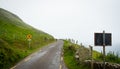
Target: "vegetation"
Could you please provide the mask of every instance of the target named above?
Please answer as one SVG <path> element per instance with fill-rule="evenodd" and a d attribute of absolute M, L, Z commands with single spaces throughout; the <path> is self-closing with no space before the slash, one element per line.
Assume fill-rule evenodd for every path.
<path fill-rule="evenodd" d="M 27 56 L 38 49 L 49 43 L 53 42 L 54 40 L 54 38 L 50 35 L 42 31 L 40 31 L 34 28 L 29 25 L 28 25 L 22 21 L 19 17 L 12 13 L 1 8 L 0 9 L 0 69 L 7 69 L 14 65 L 15 64 L 19 61 Z M 33 35 L 32 36 L 31 40 L 30 49 L 28 46 L 28 39 L 25 37 L 29 34 Z"/>
<path fill-rule="evenodd" d="M 74 58 L 76 50 L 80 47 L 78 46 L 77 45 L 70 42 L 71 41 L 64 40 L 63 53 L 64 51 L 64 61 L 68 68 L 69 69 L 90 69 L 86 66 L 83 65 L 85 64 L 79 64 L 77 60 L 76 62 L 75 56 Z"/>
<path fill-rule="evenodd" d="M 114 54 L 114 52 L 109 52 L 109 54 L 108 52 L 106 56 L 105 59 L 106 57 L 106 62 L 117 63 L 119 63 L 120 65 L 120 58 L 117 52 L 117 54 Z M 100 60 L 103 60 L 103 54 L 101 52 L 100 54 L 97 58 Z"/>
<path fill-rule="evenodd" d="M 74 44 L 75 42 L 74 43 L 70 40 L 64 40 L 63 53 L 64 51 L 64 61 L 66 65 L 68 68 L 69 69 L 89 69 L 89 66 L 84 63 L 85 60 L 90 60 L 90 56 L 89 52 L 90 52 L 88 48 L 86 48 L 83 46 L 76 44 Z M 106 62 L 115 63 L 120 63 L 120 56 L 119 58 L 118 53 L 116 54 L 113 53 L 115 52 L 109 52 L 108 54 L 107 52 L 106 58 Z M 96 52 L 98 51 L 93 50 L 93 60 L 95 61 L 102 62 L 103 61 L 103 57 L 102 53 Z M 78 51 L 80 56 L 79 55 L 79 60 L 76 60 L 75 57 L 77 51 Z"/>

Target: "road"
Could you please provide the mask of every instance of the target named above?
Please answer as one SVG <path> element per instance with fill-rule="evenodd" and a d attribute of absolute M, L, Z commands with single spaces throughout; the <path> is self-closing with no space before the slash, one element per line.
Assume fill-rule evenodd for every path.
<path fill-rule="evenodd" d="M 58 42 L 53 43 L 48 46 L 46 46 L 40 50 L 34 53 L 27 57 L 23 60 L 13 67 L 10 69 L 67 69 L 65 65 L 64 66 L 63 58 L 61 54 L 63 45 L 63 41 L 61 40 L 56 41 Z"/>

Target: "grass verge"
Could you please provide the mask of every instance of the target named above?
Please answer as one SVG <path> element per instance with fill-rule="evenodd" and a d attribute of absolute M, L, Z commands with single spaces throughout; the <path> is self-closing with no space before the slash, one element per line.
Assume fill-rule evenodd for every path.
<path fill-rule="evenodd" d="M 8 11 L 1 8 L 0 9 L 0 69 L 8 69 L 19 61 L 35 51 L 40 48 L 54 41 L 54 37 L 49 34 L 48 34 L 29 25 L 25 23 L 16 15 Z M 33 35 L 32 36 L 30 45 L 30 49 L 29 46 L 28 46 L 29 44 L 28 39 L 25 37 L 29 34 Z"/>
<path fill-rule="evenodd" d="M 82 64 L 78 64 L 78 63 L 75 58 L 74 55 L 75 57 L 75 49 L 72 49 L 70 49 L 70 45 L 74 45 L 75 48 L 77 47 L 76 46 L 70 42 L 65 40 L 64 41 L 63 51 L 64 53 L 64 61 L 66 65 L 68 68 L 69 69 L 90 69 L 88 67 Z"/>

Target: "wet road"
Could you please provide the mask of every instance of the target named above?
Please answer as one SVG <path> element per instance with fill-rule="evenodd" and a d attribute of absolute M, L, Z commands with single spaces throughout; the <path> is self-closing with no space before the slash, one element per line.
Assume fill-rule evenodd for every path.
<path fill-rule="evenodd" d="M 50 45 L 43 48 L 37 52 L 34 53 L 27 57 L 16 65 L 17 66 L 15 66 L 10 69 L 67 69 L 64 64 L 63 61 L 63 57 L 61 55 L 63 45 L 63 41 L 62 40 L 58 40 L 58 41 L 52 44 L 50 44 Z"/>

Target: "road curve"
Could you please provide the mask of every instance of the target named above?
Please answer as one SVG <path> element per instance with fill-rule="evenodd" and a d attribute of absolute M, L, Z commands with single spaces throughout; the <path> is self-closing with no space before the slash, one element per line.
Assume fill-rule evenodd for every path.
<path fill-rule="evenodd" d="M 61 55 L 63 45 L 63 41 L 62 40 L 58 40 L 58 41 L 54 43 L 49 45 L 50 46 L 46 46 L 37 52 L 36 52 L 31 55 L 27 57 L 23 60 L 13 67 L 10 69 L 67 69 L 63 62 L 63 57 Z"/>

